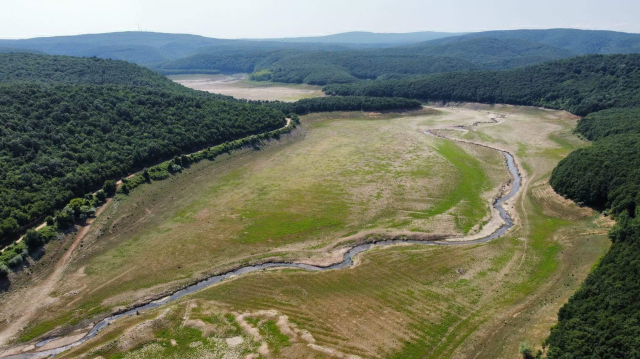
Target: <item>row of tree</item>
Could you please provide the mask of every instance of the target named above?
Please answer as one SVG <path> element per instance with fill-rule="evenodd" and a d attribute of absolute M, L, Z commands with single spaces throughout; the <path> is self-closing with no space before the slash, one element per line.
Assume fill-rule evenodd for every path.
<path fill-rule="evenodd" d="M 393 111 L 419 109 L 423 105 L 419 101 L 410 99 L 398 98 L 385 98 L 354 96 L 347 96 L 345 97 L 337 96 L 331 97 L 321 97 L 304 99 L 291 103 L 276 101 L 250 101 L 250 103 L 259 104 L 276 109 L 285 113 L 292 113 L 302 115 L 314 112 L 355 111 Z"/>

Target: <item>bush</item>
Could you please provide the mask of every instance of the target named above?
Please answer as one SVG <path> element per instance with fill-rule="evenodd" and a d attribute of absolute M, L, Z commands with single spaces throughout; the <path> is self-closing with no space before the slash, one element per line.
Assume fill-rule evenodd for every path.
<path fill-rule="evenodd" d="M 32 229 L 28 230 L 23 238 L 23 240 L 30 251 L 33 251 L 39 248 L 43 245 L 43 240 L 39 232 L 36 231 Z"/>
<path fill-rule="evenodd" d="M 45 221 L 48 226 L 53 226 L 54 224 L 54 218 L 51 216 L 47 216 L 45 220 Z"/>
<path fill-rule="evenodd" d="M 9 273 L 9 269 L 4 263 L 0 263 L 0 277 L 7 277 Z"/>
<path fill-rule="evenodd" d="M 23 256 L 24 255 L 19 254 L 17 255 L 16 255 L 7 262 L 7 265 L 12 268 L 18 268 L 22 266 L 24 261 Z"/>
<path fill-rule="evenodd" d="M 102 189 L 107 196 L 112 197 L 115 195 L 116 191 L 116 185 L 115 181 L 111 180 L 106 180 L 104 183 L 104 184 Z"/>
<path fill-rule="evenodd" d="M 534 358 L 533 354 L 533 350 L 531 346 L 531 345 L 526 342 L 521 342 L 519 345 L 519 352 L 522 356 L 525 359 L 532 359 Z"/>
<path fill-rule="evenodd" d="M 85 203 L 83 199 L 81 198 L 76 198 L 74 199 L 73 199 L 69 202 L 68 207 L 72 209 L 75 216 L 79 215 L 81 212 L 81 208 L 84 204 Z"/>
<path fill-rule="evenodd" d="M 66 207 L 56 215 L 55 220 L 56 224 L 59 229 L 64 230 L 70 228 L 74 223 L 74 214 L 72 209 L 68 207 Z"/>
<path fill-rule="evenodd" d="M 45 244 L 54 239 L 57 237 L 58 233 L 54 227 L 52 226 L 47 226 L 42 229 L 38 231 L 43 242 Z"/>
<path fill-rule="evenodd" d="M 95 197 L 97 201 L 101 204 L 105 202 L 106 200 L 106 195 L 104 191 L 105 190 L 99 190 L 98 192 L 97 190 Z"/>

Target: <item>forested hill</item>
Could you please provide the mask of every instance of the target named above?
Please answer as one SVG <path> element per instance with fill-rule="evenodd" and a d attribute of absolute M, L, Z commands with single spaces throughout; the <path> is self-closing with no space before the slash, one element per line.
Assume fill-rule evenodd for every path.
<path fill-rule="evenodd" d="M 640 279 L 640 168 L 640 110 L 636 108 L 615 108 L 591 114 L 579 122 L 578 131 L 588 138 L 596 140 L 592 146 L 573 152 L 555 168 L 549 182 L 557 192 L 573 200 L 602 208 L 616 219 L 617 224 L 610 234 L 613 244 L 611 248 L 589 275 L 583 285 L 560 311 L 558 323 L 545 343 L 548 347 L 547 358 L 552 359 L 577 358 L 640 358 Z"/>
<path fill-rule="evenodd" d="M 538 43 L 569 51 L 577 55 L 598 54 L 613 54 L 636 53 L 640 52 L 640 34 L 598 30 L 562 29 L 524 29 L 522 30 L 501 30 L 472 33 L 455 37 L 450 37 L 427 42 L 427 44 L 439 44 L 450 43 L 463 40 L 479 38 L 492 38 L 500 40 L 506 40 L 515 39 Z"/>
<path fill-rule="evenodd" d="M 462 101 L 539 106 L 567 110 L 575 114 L 584 115 L 607 108 L 640 105 L 640 53 L 627 55 L 592 55 L 560 60 L 508 71 L 485 71 L 439 74 L 415 78 L 328 85 L 324 89 L 325 93 L 332 95 L 353 96 L 402 97 L 409 98 L 448 101 Z"/>
<path fill-rule="evenodd" d="M 361 79 L 374 79 L 385 74 L 407 74 L 414 75 L 467 70 L 477 70 L 482 68 L 466 60 L 440 56 L 429 56 L 368 50 L 330 52 L 326 51 L 306 52 L 289 50 L 274 52 L 255 52 L 227 54 L 200 54 L 158 65 L 155 70 L 167 74 L 205 72 L 219 70 L 225 72 L 258 72 L 257 80 L 268 80 L 277 82 L 314 84 L 343 83 L 355 82 Z"/>
<path fill-rule="evenodd" d="M 174 82 L 155 72 L 143 67 L 123 61 L 94 58 L 86 58 L 63 56 L 57 56 L 23 53 L 0 53 L 0 83 L 64 83 L 68 84 L 121 85 L 142 86 L 150 88 L 167 88 L 176 89 L 180 88 Z"/>
<path fill-rule="evenodd" d="M 588 139 L 593 141 L 610 136 L 620 134 L 633 134 L 640 137 L 640 107 L 632 107 L 634 108 L 610 109 L 593 113 L 580 120 L 576 130 Z"/>
<path fill-rule="evenodd" d="M 380 77 L 392 77 L 476 70 L 504 70 L 574 56 L 571 52 L 557 48 L 524 40 L 512 39 L 503 40 L 488 38 L 474 38 L 442 44 L 432 44 L 428 42 L 420 45 L 377 49 L 338 51 L 299 51 L 299 50 L 202 53 L 152 66 L 153 69 L 166 74 L 183 73 L 208 73 L 213 71 L 232 72 L 256 72 L 261 76 L 254 76 L 258 80 L 267 80 L 279 82 L 318 84 L 343 83 L 356 82 L 363 79 L 376 79 Z"/>
<path fill-rule="evenodd" d="M 424 56 L 442 56 L 451 57 L 468 61 L 486 70 L 500 70 L 516 68 L 548 61 L 577 56 L 573 52 L 539 43 L 518 39 L 500 39 L 489 37 L 455 37 L 448 41 L 420 43 L 409 47 L 390 49 L 379 51 L 413 54 Z"/>
<path fill-rule="evenodd" d="M 20 226 L 63 206 L 72 198 L 79 197 L 100 187 L 105 180 L 117 178 L 172 156 L 282 127 L 286 123 L 281 111 L 234 101 L 223 101 L 212 98 L 142 87 L 105 85 L 0 84 L 0 193 L 0 238 L 12 235 Z"/>
<path fill-rule="evenodd" d="M 202 51 L 214 52 L 243 51 L 254 51 L 259 48 L 272 51 L 286 49 L 297 49 L 313 51 L 322 50 L 336 50 L 352 48 L 352 45 L 342 44 L 291 43 L 287 42 L 265 41 L 235 40 L 210 38 L 196 35 L 147 32 L 113 32 L 115 33 L 90 34 L 36 38 L 15 40 L 0 40 L 0 47 L 27 50 L 33 50 L 52 55 L 59 55 L 106 58 L 126 61 L 141 64 L 157 63 L 186 57 Z"/>
<path fill-rule="evenodd" d="M 172 157 L 280 128 L 286 124 L 284 111 L 302 113 L 339 110 L 382 110 L 416 108 L 421 106 L 417 101 L 400 99 L 336 98 L 311 99 L 292 104 L 276 102 L 253 102 L 187 89 L 145 68 L 121 61 L 89 58 L 26 54 L 0 54 L 0 240 L 15 237 L 20 227 L 31 225 L 35 220 L 62 208 L 72 199 L 97 190 L 105 180 L 113 180 Z"/>

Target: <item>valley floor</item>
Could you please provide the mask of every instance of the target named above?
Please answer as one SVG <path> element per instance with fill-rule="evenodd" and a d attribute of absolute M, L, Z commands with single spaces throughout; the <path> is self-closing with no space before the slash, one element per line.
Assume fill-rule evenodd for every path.
<path fill-rule="evenodd" d="M 226 95 L 241 99 L 256 100 L 260 100 L 294 102 L 301 99 L 319 97 L 325 96 L 320 86 L 316 86 L 303 84 L 290 84 L 252 81 L 248 79 L 248 74 L 222 75 L 199 75 L 177 75 L 169 76 L 170 79 L 184 86 L 194 89 L 219 94 Z"/>
<path fill-rule="evenodd" d="M 522 193 L 508 204 L 517 226 L 506 236 L 486 244 L 449 247 L 406 245 L 375 249 L 360 255 L 352 269 L 312 273 L 295 270 L 274 270 L 242 276 L 191 295 L 175 303 L 116 322 L 96 337 L 60 357 L 225 357 L 333 357 L 464 358 L 514 358 L 520 342 L 541 343 L 556 320 L 557 311 L 584 279 L 591 267 L 608 247 L 608 223 L 597 215 L 556 195 L 547 183 L 551 170 L 567 153 L 586 144 L 572 134 L 576 119 L 567 113 L 529 108 L 470 104 L 398 114 L 329 113 L 302 117 L 302 128 L 258 150 L 247 150 L 209 162 L 198 163 L 170 180 L 143 186 L 110 206 L 95 221 L 57 285 L 37 309 L 39 313 L 20 334 L 19 340 L 28 341 L 50 332 L 73 335 L 82 334 L 93 319 L 134 303 L 156 298 L 194 280 L 245 263 L 272 260 L 327 264 L 339 261 L 347 245 L 377 236 L 420 233 L 472 238 L 498 225 L 489 203 L 501 193 L 509 177 L 499 151 L 424 135 L 423 130 L 434 129 L 437 134 L 500 148 L 515 155 L 525 182 Z M 47 269 L 35 269 L 32 282 L 3 295 L 2 331 L 30 308 L 21 308 L 20 299 Z"/>

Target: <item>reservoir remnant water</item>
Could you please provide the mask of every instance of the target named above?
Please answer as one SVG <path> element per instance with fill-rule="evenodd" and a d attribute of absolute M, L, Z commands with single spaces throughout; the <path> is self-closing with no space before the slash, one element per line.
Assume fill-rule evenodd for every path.
<path fill-rule="evenodd" d="M 77 341 L 60 347 L 47 350 L 18 354 L 6 357 L 13 359 L 43 358 L 51 357 L 77 346 L 94 337 L 111 323 L 121 318 L 136 315 L 140 312 L 156 308 L 177 300 L 185 296 L 229 279 L 248 273 L 269 269 L 276 269 L 294 268 L 309 271 L 324 271 L 348 268 L 353 265 L 355 256 L 374 247 L 384 247 L 403 243 L 446 246 L 447 245 L 463 245 L 483 243 L 496 239 L 502 236 L 513 227 L 513 220 L 502 205 L 517 194 L 521 186 L 521 178 L 513 157 L 509 152 L 491 148 L 502 153 L 505 159 L 508 170 L 512 176 L 511 189 L 507 194 L 494 201 L 493 206 L 498 212 L 504 222 L 502 226 L 488 236 L 473 240 L 448 241 L 386 240 L 370 243 L 362 244 L 355 246 L 345 253 L 342 261 L 328 266 L 316 266 L 307 264 L 286 262 L 276 262 L 245 266 L 207 279 L 187 287 L 159 300 L 107 317 L 96 324 L 84 337 Z M 41 347 L 58 338 L 52 338 L 37 343 L 35 347 Z M 447 138 L 425 130 L 425 134 L 447 139 Z"/>

